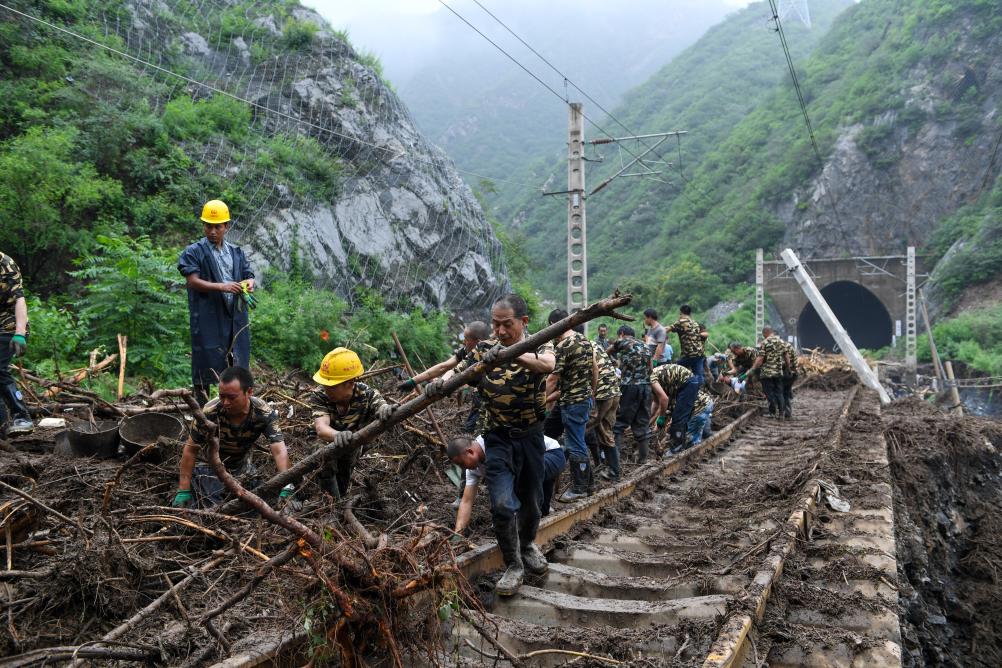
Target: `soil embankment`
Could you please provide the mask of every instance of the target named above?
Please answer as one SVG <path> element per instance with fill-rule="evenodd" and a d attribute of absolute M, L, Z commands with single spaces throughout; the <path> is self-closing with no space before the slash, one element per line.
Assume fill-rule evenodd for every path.
<path fill-rule="evenodd" d="M 1002 666 L 1002 465 L 1002 423 L 982 418 L 948 416 L 934 406 L 915 400 L 904 400 L 885 410 L 883 420 L 894 482 L 895 515 L 904 666 Z"/>

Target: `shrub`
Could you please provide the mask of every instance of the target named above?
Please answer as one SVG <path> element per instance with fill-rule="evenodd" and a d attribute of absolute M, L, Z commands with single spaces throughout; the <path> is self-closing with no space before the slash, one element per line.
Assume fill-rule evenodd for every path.
<path fill-rule="evenodd" d="M 300 368 L 309 373 L 317 369 L 325 353 L 341 345 L 356 350 L 367 364 L 396 357 L 396 351 L 391 332 L 397 333 L 413 364 L 418 365 L 420 360 L 431 364 L 445 357 L 450 350 L 446 342 L 448 315 L 438 312 L 424 314 L 417 310 L 407 313 L 393 313 L 386 311 L 381 300 L 373 295 L 362 295 L 360 307 L 351 313 L 346 302 L 330 291 L 319 289 L 300 279 L 271 278 L 257 294 L 259 305 L 251 317 L 252 351 L 256 359 L 277 367 Z"/>
<path fill-rule="evenodd" d="M 290 17 L 285 23 L 282 38 L 284 44 L 288 49 L 303 51 L 307 50 L 312 44 L 315 36 L 318 30 L 317 26 L 310 22 L 298 20 Z"/>
<path fill-rule="evenodd" d="M 175 98 L 166 104 L 163 115 L 163 124 L 173 138 L 182 139 L 204 140 L 216 133 L 222 133 L 235 140 L 243 139 L 246 135 L 251 121 L 251 112 L 248 105 L 225 95 L 215 95 L 205 100 L 195 101 L 185 96 Z"/>
<path fill-rule="evenodd" d="M 151 240 L 144 236 L 135 238 L 98 235 L 96 249 L 81 256 L 75 262 L 80 268 L 70 274 L 86 284 L 80 301 L 79 318 L 86 325 L 85 346 L 117 349 L 116 334 L 128 335 L 128 367 L 134 375 L 146 376 L 170 384 L 187 384 L 190 368 L 188 359 L 187 312 L 179 275 L 175 268 L 176 256 L 173 252 L 153 247 Z"/>

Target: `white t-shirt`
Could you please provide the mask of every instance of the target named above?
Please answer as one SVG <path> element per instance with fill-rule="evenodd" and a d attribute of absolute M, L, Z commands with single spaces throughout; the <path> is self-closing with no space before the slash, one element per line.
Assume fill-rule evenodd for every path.
<path fill-rule="evenodd" d="M 476 486 L 486 476 L 486 462 L 474 469 L 466 469 L 466 486 Z M 544 435 L 544 439 L 545 451 L 557 449 L 561 447 L 560 443 L 554 439 Z M 483 451 L 484 449 L 484 441 L 482 436 L 478 436 L 474 441 Z"/>

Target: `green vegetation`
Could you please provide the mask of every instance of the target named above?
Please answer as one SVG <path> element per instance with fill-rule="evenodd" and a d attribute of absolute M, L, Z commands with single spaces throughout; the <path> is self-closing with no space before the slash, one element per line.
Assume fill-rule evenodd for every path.
<path fill-rule="evenodd" d="M 1002 176 L 995 181 L 994 188 L 986 193 L 976 202 L 959 210 L 942 221 L 931 244 L 935 259 L 942 259 L 933 276 L 939 296 L 949 305 L 964 289 L 975 287 L 998 276 L 1002 263 Z M 943 257 L 955 243 L 955 248 L 948 256 Z"/>
<path fill-rule="evenodd" d="M 0 249 L 16 258 L 27 281 L 31 327 L 27 366 L 48 378 L 86 365 L 92 349 L 104 354 L 117 351 L 116 335 L 127 335 L 129 387 L 149 380 L 163 387 L 190 383 L 190 348 L 186 291 L 176 266 L 179 249 L 202 235 L 196 212 L 210 195 L 224 198 L 238 217 L 245 204 L 244 193 L 285 185 L 295 196 L 333 203 L 339 194 L 345 165 L 310 136 L 265 133 L 248 104 L 224 94 L 192 96 L 121 59 L 33 23 L 11 20 L 0 26 Z M 332 293 L 314 288 L 294 250 L 290 274 L 268 276 L 258 293 L 259 305 L 251 317 L 252 359 L 276 368 L 314 370 L 326 352 L 339 345 L 355 346 L 366 363 L 396 355 L 391 333 L 395 330 L 414 359 L 437 360 L 448 354 L 448 317 L 443 313 L 393 312 L 376 295 L 359 294 L 355 310 Z M 318 31 L 315 24 L 292 17 L 293 2 L 261 3 L 238 2 L 209 15 L 212 25 L 206 26 L 184 8 L 160 12 L 163 26 L 247 41 L 255 62 L 310 49 Z M 64 23 L 103 42 L 117 41 L 95 28 L 89 11 L 127 15 L 120 0 L 94 6 L 74 0 L 46 0 L 33 9 L 49 22 Z M 104 396 L 114 396 L 115 380 L 109 376 L 86 383 Z M 257 21 L 269 15 L 283 30 L 274 36 Z M 379 59 L 367 53 L 359 60 L 382 75 Z M 183 71 L 191 63 L 167 60 L 165 64 Z M 240 166 L 223 174 L 215 171 L 228 164 Z M 179 57 L 176 49 L 163 54 L 167 59 Z"/>
<path fill-rule="evenodd" d="M 34 296 L 28 301 L 32 327 L 27 365 L 46 376 L 85 365 L 90 350 L 117 351 L 116 334 L 128 335 L 128 373 L 135 382 L 146 378 L 160 385 L 185 386 L 190 382 L 190 368 L 187 300 L 181 276 L 176 269 L 178 250 L 156 248 L 148 237 L 135 238 L 97 235 L 94 249 L 74 261 L 79 268 L 70 274 L 80 283 L 77 294 L 50 298 L 44 301 Z M 337 346 L 353 347 L 366 362 L 390 358 L 396 353 L 391 334 L 394 330 L 413 359 L 438 360 L 448 355 L 448 315 L 439 312 L 424 314 L 419 311 L 400 314 L 389 313 L 377 296 L 361 294 L 361 306 L 354 311 L 333 293 L 315 288 L 294 273 L 291 277 L 274 275 L 257 293 L 259 306 L 251 315 L 252 359 L 276 368 L 316 370 L 325 353 Z M 114 386 L 97 384 L 96 389 L 113 393 Z"/>
<path fill-rule="evenodd" d="M 784 238 L 784 224 L 769 212 L 810 199 L 807 187 L 820 166 L 811 148 L 776 34 L 763 28 L 767 15 L 758 3 L 728 18 L 632 93 L 613 113 L 636 132 L 678 128 L 690 131 L 680 144 L 662 152 L 664 159 L 680 164 L 657 179 L 620 179 L 589 200 L 589 228 L 590 296 L 596 298 L 619 286 L 634 292 L 642 303 L 669 312 L 688 299 L 702 309 L 744 287 L 753 270 L 755 247 L 772 248 Z M 791 21 L 785 27 L 822 155 L 829 154 L 839 133 L 852 124 L 863 125 L 856 142 L 878 170 L 894 168 L 900 140 L 914 135 L 930 119 L 946 124 L 959 142 L 999 133 L 982 120 L 989 97 L 977 84 L 958 83 L 957 70 L 988 71 L 1002 23 L 996 4 L 987 0 L 875 0 L 856 4 L 845 2 L 811 3 L 815 25 L 810 32 Z M 1002 265 L 998 201 L 993 194 L 946 221 L 935 244 L 940 254 L 959 238 L 971 241 L 944 277 L 951 290 L 992 277 Z M 502 220 L 520 219 L 518 230 L 527 237 L 534 284 L 555 289 L 544 296 L 558 299 L 565 264 L 564 203 L 561 198 L 540 198 L 534 193 L 501 209 Z M 932 86 L 941 102 L 931 111 L 908 101 L 912 86 Z M 562 183 L 562 162 L 553 161 L 539 169 Z M 590 165 L 589 183 L 598 183 L 607 168 Z"/>
<path fill-rule="evenodd" d="M 994 376 L 1002 376 L 1002 337 L 998 336 L 1002 329 L 1002 306 L 996 305 L 992 307 L 963 313 L 955 317 L 940 321 L 933 326 L 933 333 L 941 359 L 962 360 L 972 369 Z M 931 362 L 931 355 L 928 337 L 924 335 L 918 338 L 918 353 L 920 361 Z"/>

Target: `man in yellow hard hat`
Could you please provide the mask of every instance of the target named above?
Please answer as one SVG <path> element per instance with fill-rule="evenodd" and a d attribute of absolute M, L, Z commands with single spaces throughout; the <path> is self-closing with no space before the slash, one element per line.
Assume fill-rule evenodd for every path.
<path fill-rule="evenodd" d="M 220 375 L 225 369 L 232 366 L 249 367 L 250 347 L 249 321 L 246 295 L 254 290 L 254 275 L 243 251 L 225 240 L 230 224 L 230 215 L 226 204 L 219 200 L 211 200 L 204 205 L 201 217 L 205 237 L 187 247 L 180 255 L 178 269 L 185 276 L 188 296 L 192 353 L 192 383 L 196 399 L 203 405 L 208 401 L 208 389 L 217 383 Z"/>
<path fill-rule="evenodd" d="M 353 432 L 376 420 L 384 420 L 392 414 L 395 406 L 387 403 L 377 390 L 356 379 L 364 373 L 364 368 L 357 354 L 345 347 L 338 347 L 326 354 L 313 379 L 323 387 L 311 395 L 310 401 L 316 434 L 321 440 L 337 445 L 337 451 L 321 471 L 319 481 L 322 490 L 337 498 L 344 497 L 350 484 L 350 478 L 361 448 L 352 444 Z"/>

